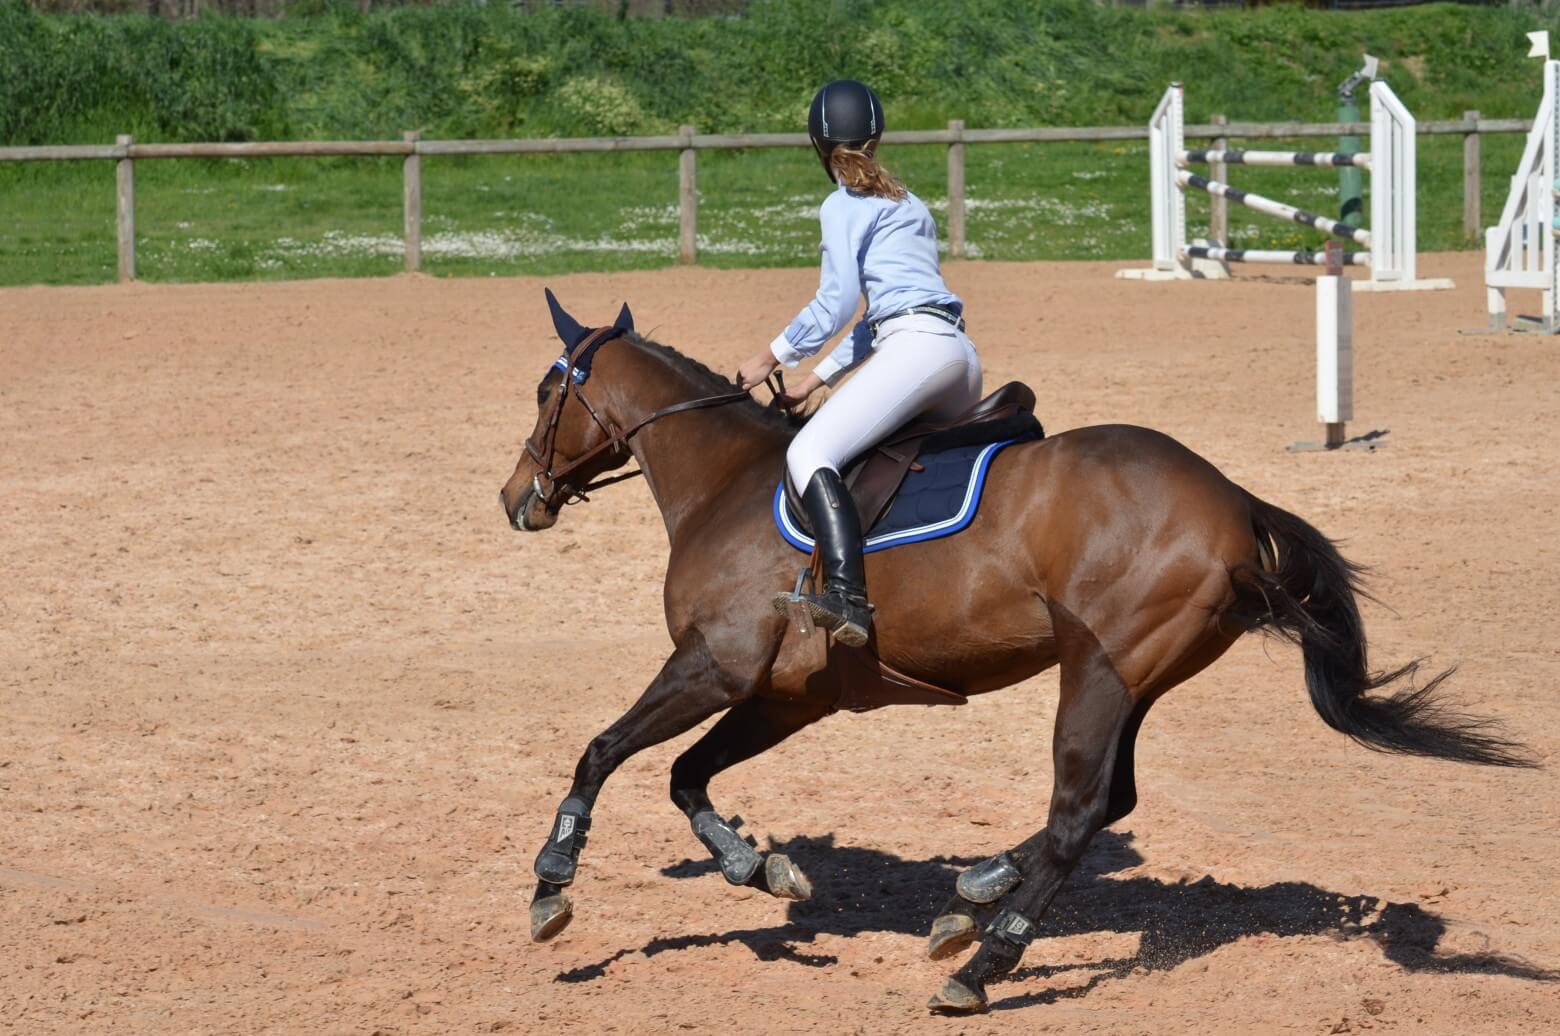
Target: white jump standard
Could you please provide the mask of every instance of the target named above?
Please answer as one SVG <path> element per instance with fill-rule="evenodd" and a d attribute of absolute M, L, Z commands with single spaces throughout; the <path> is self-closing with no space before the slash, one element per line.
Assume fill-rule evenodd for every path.
<path fill-rule="evenodd" d="M 1371 83 L 1371 150 L 1315 152 L 1185 148 L 1184 87 L 1173 82 L 1161 99 L 1149 123 L 1152 251 L 1152 268 L 1119 270 L 1119 278 L 1163 280 L 1229 276 L 1223 264 L 1234 262 L 1316 265 L 1326 262 L 1321 252 L 1227 248 L 1225 242 L 1191 243 L 1187 240 L 1186 190 L 1200 190 L 1273 217 L 1298 223 L 1357 244 L 1368 251 L 1345 253 L 1342 264 L 1369 269 L 1369 279 L 1355 282 L 1355 291 L 1451 289 L 1451 280 L 1416 277 L 1415 120 L 1383 81 Z M 1367 229 L 1306 211 L 1191 172 L 1185 167 L 1196 164 L 1300 167 L 1369 170 L 1371 226 Z M 1367 59 L 1367 69 L 1374 73 L 1374 61 Z"/>
<path fill-rule="evenodd" d="M 1507 329 L 1507 288 L 1537 289 L 1542 292 L 1542 315 L 1536 318 L 1518 317 L 1526 323 L 1517 329 L 1560 334 L 1560 265 L 1557 261 L 1556 196 L 1560 163 L 1557 159 L 1560 118 L 1560 61 L 1549 59 L 1548 32 L 1529 34 L 1534 44 L 1529 56 L 1544 56 L 1542 98 L 1498 224 L 1485 230 L 1486 257 L 1485 276 L 1490 330 Z"/>

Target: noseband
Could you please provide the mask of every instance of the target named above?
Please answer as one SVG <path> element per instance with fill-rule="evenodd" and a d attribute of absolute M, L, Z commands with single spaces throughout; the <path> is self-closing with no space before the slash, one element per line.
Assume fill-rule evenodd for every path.
<path fill-rule="evenodd" d="M 644 474 L 642 469 L 598 480 L 577 488 L 566 482 L 567 476 L 606 451 L 628 451 L 630 439 L 643 428 L 671 414 L 726 405 L 752 398 L 744 390 L 691 400 L 663 407 L 623 430 L 591 404 L 583 389 L 584 376 L 594 352 L 603 344 L 624 334 L 624 329 L 610 326 L 592 330 L 564 355 L 562 360 L 563 376 L 542 429 L 542 441 L 539 446 L 531 437 L 525 441 L 524 450 L 542 470 L 533 478 L 531 492 L 550 512 L 576 502 L 588 502 L 591 491 Z M 572 391 L 607 438 L 579 456 L 555 469 L 557 433 L 564 407 Z M 544 477 L 550 486 L 546 491 L 541 487 Z"/>

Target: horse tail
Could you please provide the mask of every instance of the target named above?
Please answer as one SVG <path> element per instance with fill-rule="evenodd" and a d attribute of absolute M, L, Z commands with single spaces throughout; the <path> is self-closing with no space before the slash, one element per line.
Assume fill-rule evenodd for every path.
<path fill-rule="evenodd" d="M 1391 671 L 1371 672 L 1367 663 L 1366 640 L 1357 599 L 1373 599 L 1361 586 L 1362 569 L 1342 556 L 1333 542 L 1303 519 L 1249 495 L 1259 563 L 1240 566 L 1231 573 L 1239 609 L 1250 628 L 1263 629 L 1297 644 L 1302 649 L 1309 697 L 1325 723 L 1372 750 L 1500 766 L 1536 766 L 1524 746 L 1503 736 L 1497 721 L 1464 714 L 1447 705 L 1438 692 L 1452 670 L 1442 671 L 1420 687 L 1413 686 L 1422 661 L 1416 660 Z M 1406 686 L 1395 693 L 1372 695 L 1400 682 Z"/>

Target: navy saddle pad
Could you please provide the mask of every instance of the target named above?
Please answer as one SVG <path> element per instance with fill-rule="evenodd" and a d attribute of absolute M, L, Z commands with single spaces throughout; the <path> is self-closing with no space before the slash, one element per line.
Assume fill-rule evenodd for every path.
<path fill-rule="evenodd" d="M 865 536 L 863 550 L 867 553 L 953 535 L 967 527 L 976 515 L 992 458 L 1006 446 L 1044 437 L 1037 421 L 1032 430 L 992 442 L 956 445 L 939 451 L 918 455 L 917 462 L 924 470 L 910 470 L 882 519 Z M 815 544 L 793 512 L 782 480 L 775 490 L 772 508 L 777 528 L 784 539 L 798 550 L 811 554 Z"/>

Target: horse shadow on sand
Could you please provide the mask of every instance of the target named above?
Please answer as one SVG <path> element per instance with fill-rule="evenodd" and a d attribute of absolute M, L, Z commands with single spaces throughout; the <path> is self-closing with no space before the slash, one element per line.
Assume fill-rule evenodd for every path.
<path fill-rule="evenodd" d="M 1244 937 L 1326 935 L 1340 940 L 1367 939 L 1378 945 L 1385 957 L 1408 971 L 1493 974 L 1547 982 L 1560 981 L 1560 973 L 1493 952 L 1445 954 L 1436 950 L 1449 925 L 1441 917 L 1416 904 L 1386 902 L 1369 895 L 1350 896 L 1295 881 L 1250 888 L 1220 883 L 1208 875 L 1195 882 L 1168 882 L 1146 877 L 1110 877 L 1143 862 L 1129 831 L 1100 833 L 1040 924 L 1042 940 L 1030 950 L 1029 960 L 1044 959 L 1044 939 L 1091 933 L 1140 933 L 1139 949 L 1133 956 L 1078 963 L 1020 967 L 1010 979 L 1047 978 L 1068 971 L 1093 971 L 1086 984 L 1034 992 L 993 1002 L 993 1009 L 1002 1010 L 1086 996 L 1096 985 L 1139 971 L 1168 971 Z M 815 879 L 812 900 L 789 903 L 786 923 L 772 927 L 653 939 L 642 947 L 621 949 L 603 960 L 562 971 L 555 980 L 574 984 L 599 979 L 613 962 L 636 952 L 646 956 L 717 945 L 743 944 L 761 960 L 782 960 L 819 969 L 839 962 L 835 956 L 801 950 L 823 934 L 854 937 L 871 931 L 926 936 L 932 919 L 948 899 L 959 871 L 979 861 L 977 857 L 940 857 L 910 861 L 876 850 L 837 845 L 832 834 L 771 843 Z M 686 860 L 661 871 L 673 879 L 716 878 L 719 873 L 711 860 Z"/>

